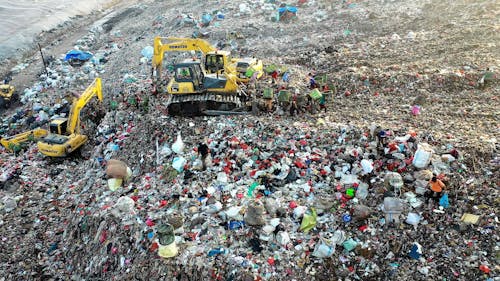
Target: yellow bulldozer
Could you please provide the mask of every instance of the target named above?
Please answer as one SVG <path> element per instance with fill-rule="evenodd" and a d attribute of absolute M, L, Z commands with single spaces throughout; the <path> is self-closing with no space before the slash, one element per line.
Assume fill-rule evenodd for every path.
<path fill-rule="evenodd" d="M 78 98 L 74 98 L 74 100 L 67 118 L 55 118 L 49 124 L 49 130 L 38 128 L 12 136 L 0 139 L 1 145 L 11 152 L 19 151 L 22 144 L 29 141 L 37 141 L 38 151 L 47 156 L 54 157 L 66 157 L 87 142 L 88 137 L 80 133 L 80 112 L 85 105 L 89 102 L 92 97 L 97 96 L 102 103 L 102 87 L 100 78 L 96 78 Z"/>
<path fill-rule="evenodd" d="M 248 82 L 249 78 L 246 73 L 256 73 L 259 78 L 263 73 L 262 61 L 254 59 L 232 59 L 229 51 L 217 50 L 203 39 L 196 39 L 169 37 L 170 38 L 154 37 L 154 51 L 152 60 L 153 72 L 153 79 L 157 85 L 161 84 L 162 74 L 162 66 L 165 52 L 191 51 L 200 51 L 203 55 L 203 62 L 197 59 L 187 60 L 173 65 L 173 74 L 164 91 L 169 94 L 168 108 L 170 114 L 177 115 L 220 114 L 229 111 L 238 111 L 245 107 L 242 97 L 240 83 Z"/>

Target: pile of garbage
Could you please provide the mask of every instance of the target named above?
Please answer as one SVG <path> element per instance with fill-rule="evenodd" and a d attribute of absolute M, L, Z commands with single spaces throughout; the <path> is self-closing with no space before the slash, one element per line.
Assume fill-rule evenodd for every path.
<path fill-rule="evenodd" d="M 222 1 L 195 4 L 171 1 L 132 6 L 110 17 L 52 62 L 34 85 L 23 92 L 20 108 L 2 118 L 4 135 L 46 124 L 50 119 L 67 113 L 67 92 L 76 93 L 97 75 L 103 78 L 105 107 L 82 110 L 82 123 L 89 138 L 81 156 L 55 161 L 42 157 L 32 144 L 12 155 L 1 149 L 0 200 L 0 270 L 5 280 L 42 278 L 49 280 L 105 280 L 116 278 L 191 280 L 289 280 L 453 279 L 494 280 L 498 269 L 498 155 L 493 123 L 497 89 L 490 84 L 484 89 L 470 83 L 478 80 L 486 62 L 448 69 L 442 61 L 428 68 L 421 64 L 399 65 L 387 58 L 387 49 L 402 56 L 409 50 L 426 47 L 425 42 L 440 42 L 442 37 L 422 31 L 387 33 L 384 29 L 396 23 L 376 12 L 389 7 L 388 15 L 404 13 L 404 24 L 421 15 L 423 7 L 413 0 L 391 6 L 375 1 L 354 2 L 302 1 L 288 5 L 272 1 Z M 305 113 L 293 116 L 283 113 L 222 117 L 173 118 L 167 115 L 164 97 L 151 95 L 150 65 L 152 37 L 173 33 L 208 38 L 240 54 L 254 54 L 290 71 L 290 85 L 302 90 L 307 87 L 307 73 L 327 73 L 337 91 L 325 114 Z M 75 49 L 92 56 L 73 65 L 64 59 Z M 468 127 L 477 120 L 477 131 L 463 132 L 451 122 L 461 116 Z M 359 19 L 388 23 L 368 32 Z M 202 142 L 210 148 L 205 167 L 197 150 Z M 430 187 L 439 180 L 445 188 L 435 195 Z M 455 109 L 466 103 L 470 106 L 462 113 Z M 447 98 L 451 108 L 442 109 Z M 345 18 L 355 22 L 347 26 Z M 470 98 L 480 94 L 484 99 Z"/>
<path fill-rule="evenodd" d="M 414 131 L 400 136 L 389 130 L 382 134 L 374 128 L 362 129 L 326 121 L 324 125 L 300 121 L 290 124 L 283 121 L 267 124 L 265 118 L 201 118 L 172 120 L 165 124 L 155 123 L 153 127 L 164 128 L 145 141 L 149 148 L 152 142 L 157 143 L 156 149 L 140 156 L 130 155 L 129 151 L 140 151 L 140 136 L 132 132 L 117 152 L 104 156 L 99 169 L 91 169 L 92 161 L 70 162 L 48 169 L 29 166 L 40 157 L 30 153 L 31 161 L 22 161 L 25 166 L 3 188 L 22 190 L 24 194 L 14 198 L 4 195 L 2 201 L 2 238 L 20 246 L 14 249 L 3 248 L 2 254 L 14 257 L 2 269 L 9 277 L 42 274 L 48 278 L 72 274 L 72 278 L 105 278 L 122 275 L 147 277 L 182 276 L 239 280 L 243 272 L 268 280 L 278 279 L 285 274 L 298 279 L 307 278 L 324 280 L 326 272 L 338 278 L 406 278 L 410 266 L 425 276 L 473 277 L 495 267 L 494 256 L 498 222 L 494 209 L 497 189 L 472 176 L 459 151 L 442 146 L 435 147 L 424 143 Z M 432 175 L 442 180 L 446 187 L 441 197 L 435 200 L 425 195 Z M 202 171 L 197 152 L 198 142 L 206 142 L 211 152 L 211 163 Z M 18 262 L 34 266 L 27 258 L 50 262 L 50 266 L 24 267 L 22 271 L 11 271 Z M 443 265 L 451 264 L 459 256 L 467 266 L 456 266 L 444 271 Z M 41 205 L 48 209 L 33 220 L 25 214 L 34 213 Z M 124 178 L 131 174 L 131 178 L 120 187 L 109 179 Z M 483 245 L 489 245 L 491 255 L 484 251 Z M 41 176 L 46 179 L 42 182 L 30 180 Z M 146 263 L 150 264 L 147 274 L 143 269 Z M 73 183 L 67 186 L 59 186 L 60 182 Z M 19 221 L 15 227 L 7 221 Z M 11 235 L 22 230 L 23 236 Z"/>

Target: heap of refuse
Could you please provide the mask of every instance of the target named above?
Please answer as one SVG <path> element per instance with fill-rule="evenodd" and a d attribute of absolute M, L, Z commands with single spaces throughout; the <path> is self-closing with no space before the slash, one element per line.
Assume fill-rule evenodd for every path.
<path fill-rule="evenodd" d="M 434 26 L 394 31 L 392 26 L 418 24 L 425 2 L 401 1 L 394 5 L 379 1 L 350 2 L 298 1 L 297 6 L 280 5 L 277 1 L 207 1 L 197 4 L 174 1 L 159 1 L 116 11 L 57 58 L 21 95 L 20 107 L 2 116 L 2 136 L 45 125 L 50 119 L 68 114 L 70 98 L 97 76 L 103 77 L 105 108 L 89 106 L 80 113 L 89 141 L 82 149 L 82 155 L 56 161 L 42 157 L 32 143 L 13 155 L 0 149 L 0 250 L 2 279 L 8 280 L 106 280 L 116 278 L 147 280 L 405 280 L 409 279 L 494 280 L 498 270 L 498 145 L 494 133 L 498 88 L 475 85 L 485 65 L 491 61 L 487 56 L 471 59 L 472 53 L 447 60 L 470 60 L 469 65 L 448 65 L 440 59 L 429 65 L 423 54 L 429 44 L 452 47 Z M 235 53 L 257 55 L 289 74 L 289 84 L 303 92 L 307 88 L 306 73 L 327 73 L 336 90 L 326 113 L 289 116 L 286 112 L 228 117 L 173 118 L 166 114 L 166 97 L 151 95 L 150 65 L 154 35 L 200 36 Z M 445 184 L 444 192 L 434 199 L 429 196 L 429 180 L 434 176 Z M 92 55 L 73 65 L 63 59 L 73 49 Z M 210 151 L 205 171 L 197 151 L 200 142 L 208 144 Z M 406 56 L 421 59 L 410 63 L 395 63 Z M 452 5 L 438 10 L 447 13 L 461 6 Z M 375 23 L 373 29 L 366 27 L 366 16 Z M 31 69 L 20 63 L 15 72 Z M 482 43 L 481 53 L 492 46 Z"/>
<path fill-rule="evenodd" d="M 473 177 L 460 152 L 445 145 L 435 146 L 422 142 L 415 131 L 399 136 L 387 130 L 388 142 L 381 146 L 376 128 L 358 128 L 325 121 L 323 125 L 300 121 L 289 124 L 284 120 L 268 124 L 264 117 L 200 118 L 182 120 L 171 119 L 167 124 L 151 124 L 157 128 L 164 128 L 143 141 L 156 143 L 156 149 L 140 156 L 130 155 L 129 151 L 137 151 L 142 137 L 132 132 L 117 150 L 102 156 L 101 161 L 71 162 L 51 168 L 37 168 L 22 160 L 27 166 L 3 186 L 26 191 L 15 199 L 4 195 L 1 222 L 19 221 L 18 225 L 2 229 L 1 236 L 20 247 L 2 250 L 2 255 L 12 255 L 14 264 L 20 259 L 37 259 L 47 265 L 22 269 L 25 275 L 42 273 L 49 278 L 69 274 L 73 278 L 123 276 L 155 277 L 170 276 L 205 279 L 216 278 L 235 280 L 247 275 L 270 280 L 286 275 L 299 279 L 307 278 L 325 280 L 327 274 L 341 278 L 408 278 L 406 267 L 414 267 L 424 276 L 472 277 L 482 273 L 478 266 L 495 267 L 494 258 L 482 250 L 482 244 L 495 245 L 498 220 L 493 209 L 497 202 L 478 197 L 483 192 L 497 193 L 493 187 L 478 191 L 484 183 Z M 435 174 L 447 185 L 440 201 L 427 200 L 428 181 Z M 211 161 L 203 171 L 196 151 L 198 143 L 206 141 L 211 150 Z M 464 255 L 467 266 L 443 271 L 442 265 Z M 7 264 L 1 269 L 9 276 L 19 276 L 19 272 Z M 41 207 L 50 208 L 32 220 L 26 215 Z M 40 161 L 39 156 L 30 154 L 33 162 Z M 43 182 L 30 180 L 40 176 L 46 178 Z M 149 264 L 148 273 L 143 270 L 144 264 Z M 101 169 L 89 169 L 98 165 Z"/>

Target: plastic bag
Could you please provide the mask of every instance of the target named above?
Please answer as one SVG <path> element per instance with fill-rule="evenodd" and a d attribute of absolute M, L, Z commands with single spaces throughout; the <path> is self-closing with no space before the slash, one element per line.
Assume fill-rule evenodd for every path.
<path fill-rule="evenodd" d="M 158 255 L 163 258 L 170 258 L 176 256 L 178 253 L 178 249 L 176 243 L 172 243 L 168 245 L 163 245 L 159 244 L 158 251 Z"/>
<path fill-rule="evenodd" d="M 410 212 L 407 217 L 406 222 L 407 223 L 414 226 L 417 226 L 421 219 L 421 217 L 416 213 Z"/>
<path fill-rule="evenodd" d="M 107 180 L 108 186 L 108 187 L 111 191 L 115 191 L 119 188 L 121 187 L 123 181 L 124 180 L 115 178 L 111 178 Z"/>
<path fill-rule="evenodd" d="M 317 243 L 313 252 L 312 255 L 319 258 L 326 258 L 332 256 L 335 250 L 335 245 L 328 245 L 322 238 L 321 241 L 318 243 Z"/>
<path fill-rule="evenodd" d="M 363 171 L 364 174 L 368 174 L 372 172 L 374 167 L 372 161 L 366 159 L 362 159 L 364 160 L 361 160 L 361 164 Z"/>
<path fill-rule="evenodd" d="M 447 193 L 444 193 L 440 199 L 439 201 L 439 205 L 443 207 L 444 208 L 448 208 L 450 206 L 449 202 L 448 195 Z"/>
<path fill-rule="evenodd" d="M 154 51 L 154 48 L 151 46 L 147 46 L 145 47 L 141 50 L 141 54 L 142 56 L 147 58 L 148 59 L 152 59 Z"/>
<path fill-rule="evenodd" d="M 317 216 L 316 212 L 314 208 L 311 209 L 311 214 L 304 214 L 300 228 L 300 230 L 305 232 L 306 233 L 308 232 L 316 226 L 317 222 Z"/>
<path fill-rule="evenodd" d="M 416 168 L 424 168 L 428 166 L 430 162 L 432 156 L 434 152 L 430 145 L 425 143 L 422 143 L 418 145 L 418 149 L 415 153 L 412 163 Z"/>
<path fill-rule="evenodd" d="M 181 172 L 184 170 L 184 165 L 185 165 L 187 161 L 186 160 L 184 157 L 175 157 L 173 160 L 172 167 L 177 171 L 180 173 Z"/>
<path fill-rule="evenodd" d="M 134 214 L 135 214 L 134 208 L 135 204 L 135 201 L 129 197 L 125 196 L 121 196 L 117 201 L 113 207 L 111 211 L 111 212 L 115 217 L 120 218 L 124 217 L 125 215 Z"/>
<path fill-rule="evenodd" d="M 350 238 L 347 240 L 342 244 L 345 250 L 348 252 L 354 249 L 359 244 L 356 241 L 351 238 Z"/>
<path fill-rule="evenodd" d="M 180 131 L 177 136 L 176 140 L 172 146 L 172 151 L 178 154 L 179 154 L 183 153 L 185 146 L 181 136 L 181 135 Z"/>

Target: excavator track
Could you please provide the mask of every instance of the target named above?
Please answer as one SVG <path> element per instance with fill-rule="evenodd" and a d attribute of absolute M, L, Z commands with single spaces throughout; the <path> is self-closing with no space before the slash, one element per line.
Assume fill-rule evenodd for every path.
<path fill-rule="evenodd" d="M 172 95 L 169 97 L 168 108 L 170 115 L 181 115 L 185 116 L 202 115 L 216 115 L 231 114 L 231 112 L 238 113 L 245 109 L 244 103 L 242 101 L 239 96 L 216 93 L 205 93 L 201 94 L 192 94 Z"/>

